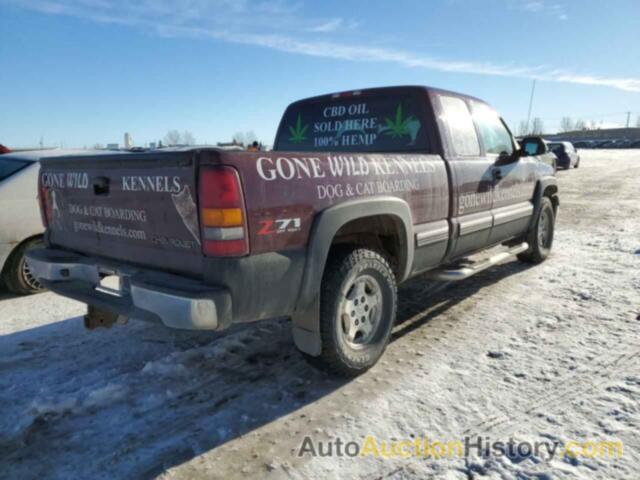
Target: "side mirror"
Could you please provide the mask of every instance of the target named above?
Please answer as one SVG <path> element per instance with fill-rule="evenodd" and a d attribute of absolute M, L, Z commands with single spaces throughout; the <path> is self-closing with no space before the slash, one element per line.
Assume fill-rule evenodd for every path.
<path fill-rule="evenodd" d="M 522 155 L 520 150 L 515 150 L 511 155 L 504 151 L 500 153 L 496 160 L 496 165 L 506 165 L 511 163 L 516 162 L 520 159 Z"/>

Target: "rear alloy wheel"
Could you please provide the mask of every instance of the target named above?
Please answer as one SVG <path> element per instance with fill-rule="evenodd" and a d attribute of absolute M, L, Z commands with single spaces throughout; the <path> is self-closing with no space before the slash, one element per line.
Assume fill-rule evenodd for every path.
<path fill-rule="evenodd" d="M 538 214 L 535 220 L 535 224 L 527 236 L 528 250 L 518 255 L 519 260 L 532 263 L 540 263 L 548 257 L 553 243 L 555 223 L 555 214 L 551 200 L 547 197 L 543 196 Z"/>
<path fill-rule="evenodd" d="M 3 275 L 6 286 L 13 293 L 22 295 L 36 293 L 45 290 L 33 275 L 29 267 L 25 256 L 26 252 L 34 248 L 38 248 L 44 245 L 42 240 L 38 238 L 26 242 L 18 247 L 11 255 L 6 264 L 4 270 Z"/>
<path fill-rule="evenodd" d="M 346 287 L 346 291 L 341 296 L 338 312 L 341 322 L 339 331 L 344 342 L 353 349 L 357 349 L 370 343 L 380 325 L 380 321 L 382 314 L 382 306 L 383 300 L 380 286 L 377 280 L 370 275 L 362 275 L 357 277 L 351 285 Z"/>
<path fill-rule="evenodd" d="M 320 328 L 322 341 L 322 351 L 320 356 L 312 358 L 314 362 L 334 373 L 346 376 L 354 376 L 362 373 L 375 364 L 385 350 L 396 315 L 397 291 L 395 276 L 386 258 L 377 252 L 365 248 L 352 247 L 335 249 L 326 265 L 321 288 Z"/>

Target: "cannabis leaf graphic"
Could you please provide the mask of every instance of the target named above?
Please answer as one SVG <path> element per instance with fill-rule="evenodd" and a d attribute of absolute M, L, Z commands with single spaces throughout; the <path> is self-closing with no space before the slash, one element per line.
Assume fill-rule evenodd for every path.
<path fill-rule="evenodd" d="M 398 104 L 396 112 L 395 121 L 385 117 L 387 128 L 383 134 L 389 135 L 393 138 L 400 137 L 404 135 L 410 135 L 410 130 L 409 132 L 408 126 L 411 122 L 415 120 L 413 116 L 409 116 L 409 117 L 403 120 L 402 104 Z"/>
<path fill-rule="evenodd" d="M 288 139 L 293 143 L 300 143 L 307 139 L 305 135 L 309 125 L 302 126 L 302 121 L 301 116 L 302 115 L 298 114 L 295 126 L 296 127 L 288 126 L 292 136 Z"/>

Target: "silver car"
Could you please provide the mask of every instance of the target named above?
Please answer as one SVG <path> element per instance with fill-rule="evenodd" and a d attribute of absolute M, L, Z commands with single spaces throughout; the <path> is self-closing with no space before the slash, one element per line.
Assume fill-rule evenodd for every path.
<path fill-rule="evenodd" d="M 37 150 L 0 155 L 0 270 L 2 279 L 9 290 L 17 294 L 29 294 L 41 290 L 41 286 L 31 274 L 23 256 L 27 250 L 42 244 L 43 227 L 38 202 L 37 184 L 40 158 L 76 154 L 86 154 L 91 152 L 84 150 Z"/>

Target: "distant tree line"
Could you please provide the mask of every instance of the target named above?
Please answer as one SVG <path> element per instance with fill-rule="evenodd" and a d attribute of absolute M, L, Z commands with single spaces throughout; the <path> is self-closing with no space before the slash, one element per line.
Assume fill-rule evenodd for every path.
<path fill-rule="evenodd" d="M 187 145 L 195 145 L 197 142 L 193 134 L 189 131 L 180 131 L 176 129 L 173 129 L 168 131 L 164 137 L 163 142 L 164 146 Z M 233 143 L 244 146 L 248 146 L 256 142 L 260 143 L 256 134 L 252 131 L 248 131 L 244 132 L 236 132 L 232 138 Z"/>
<path fill-rule="evenodd" d="M 185 131 L 181 132 L 175 129 L 168 131 L 164 138 L 164 143 L 166 146 L 185 145 L 196 145 L 196 140 L 193 134 L 189 131 Z"/>
<path fill-rule="evenodd" d="M 195 145 L 198 143 L 192 132 L 187 130 L 181 131 L 177 129 L 172 129 L 167 131 L 163 138 L 156 142 L 152 142 L 148 145 L 154 145 L 159 148 L 173 146 L 190 146 Z M 262 145 L 257 136 L 253 131 L 240 132 L 235 133 L 232 138 L 232 143 L 245 147 L 249 147 L 255 142 Z M 107 148 L 103 143 L 95 143 L 92 148 L 101 150 Z"/>
<path fill-rule="evenodd" d="M 517 133 L 518 136 L 535 135 L 542 135 L 544 132 L 544 124 L 541 118 L 535 117 L 532 122 L 529 123 L 525 121 L 521 121 L 518 126 Z"/>
<path fill-rule="evenodd" d="M 595 120 L 587 121 L 579 118 L 575 120 L 571 117 L 565 116 L 560 120 L 559 132 L 581 131 L 588 130 L 595 130 L 599 128 L 599 124 Z M 541 135 L 545 133 L 544 123 L 539 117 L 535 117 L 529 124 L 524 120 L 519 122 L 517 130 L 517 136 L 536 135 Z M 640 129 L 640 116 L 637 117 L 636 126 Z"/>
<path fill-rule="evenodd" d="M 256 135 L 253 131 L 248 131 L 246 132 L 237 132 L 234 134 L 232 139 L 234 143 L 245 146 L 248 146 L 255 142 L 259 141 Z"/>

